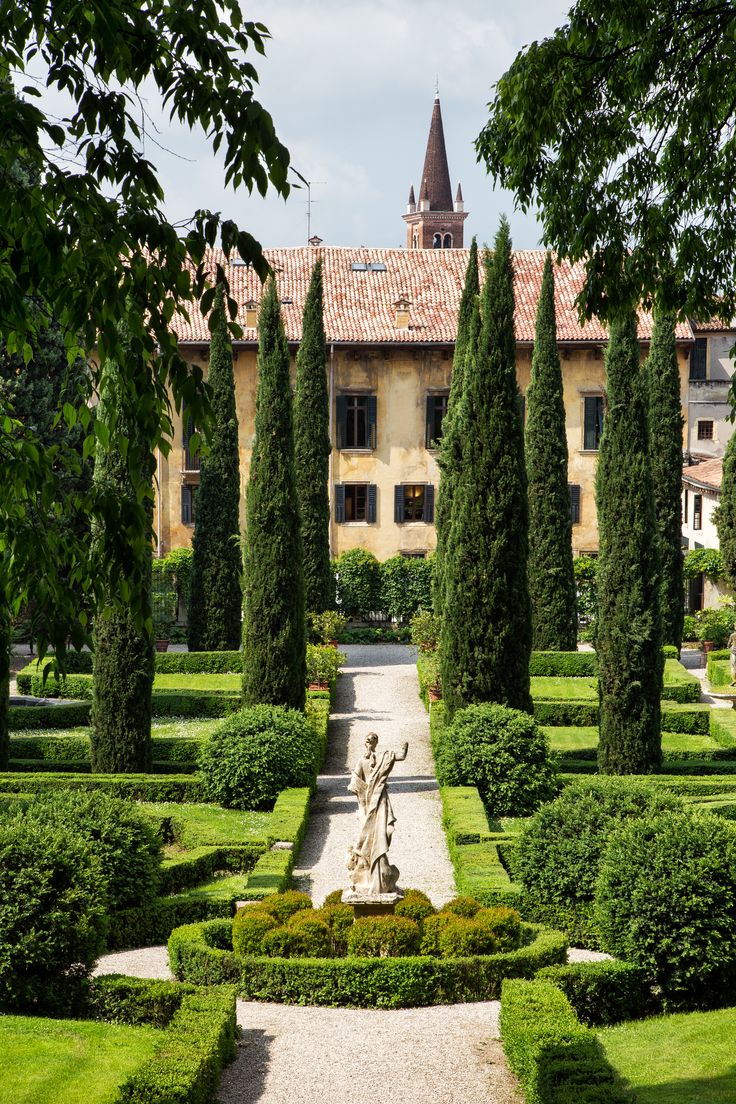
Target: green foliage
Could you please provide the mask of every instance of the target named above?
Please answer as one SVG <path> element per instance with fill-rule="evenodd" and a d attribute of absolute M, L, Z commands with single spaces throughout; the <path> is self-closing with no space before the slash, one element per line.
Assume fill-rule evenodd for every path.
<path fill-rule="evenodd" d="M 649 447 L 656 525 L 655 536 L 659 557 L 660 576 L 659 603 L 662 626 L 662 640 L 679 648 L 682 640 L 682 624 L 684 615 L 683 580 L 681 482 L 683 417 L 681 410 L 680 373 L 675 344 L 676 315 L 657 310 L 651 346 L 645 369 L 648 392 L 648 417 Z"/>
<path fill-rule="evenodd" d="M 306 644 L 306 677 L 307 685 L 318 683 L 329 686 L 334 684 L 340 668 L 346 662 L 347 656 L 330 645 L 320 645 Z"/>
<path fill-rule="evenodd" d="M 302 713 L 285 707 L 261 705 L 246 708 L 230 716 L 212 733 L 201 754 L 200 764 L 203 780 L 211 799 L 228 808 L 251 809 L 270 809 L 282 789 L 310 785 L 317 763 L 317 742 L 314 731 Z"/>
<path fill-rule="evenodd" d="M 524 981 L 504 981 L 502 988 L 500 1024 L 502 1042 L 509 1065 L 520 1081 L 527 1104 L 622 1104 L 631 1104 L 630 1094 L 618 1086 L 615 1076 L 593 1031 L 580 1023 L 568 999 L 556 985 L 544 980 Z"/>
<path fill-rule="evenodd" d="M 558 351 L 554 296 L 554 277 L 551 258 L 547 253 L 538 306 L 530 383 L 526 398 L 525 450 L 529 503 L 529 529 L 530 535 L 528 569 L 529 593 L 531 605 L 533 648 L 540 650 L 575 651 L 577 646 L 577 624 L 576 593 L 572 553 L 572 529 L 568 480 L 568 452 L 561 368 Z"/>
<path fill-rule="evenodd" d="M 323 268 L 321 258 L 314 265 L 303 313 L 302 337 L 296 359 L 296 385 L 294 403 L 294 444 L 297 492 L 302 528 L 305 608 L 319 612 L 333 608 L 335 600 L 334 578 L 330 562 L 329 539 L 330 512 L 328 490 L 330 444 L 329 429 L 329 402 L 327 386 L 326 346 L 323 318 Z"/>
<path fill-rule="evenodd" d="M 692 642 L 697 640 L 697 622 L 694 616 L 685 614 L 683 621 L 683 641 Z"/>
<path fill-rule="evenodd" d="M 432 581 L 434 566 L 434 557 L 416 558 L 397 555 L 381 563 L 380 609 L 393 620 L 403 623 L 413 620 L 413 617 L 422 611 L 430 611 L 432 607 Z"/>
<path fill-rule="evenodd" d="M 598 557 L 584 554 L 577 556 L 572 560 L 576 586 L 578 617 L 587 625 L 580 634 L 581 639 L 594 642 L 598 608 L 597 589 Z"/>
<path fill-rule="evenodd" d="M 736 608 L 731 604 L 718 607 L 710 607 L 697 611 L 695 615 L 695 630 L 698 641 L 711 641 L 717 650 L 725 647 L 736 622 Z"/>
<path fill-rule="evenodd" d="M 25 774 L 10 772 L 0 775 L 0 793 L 38 793 L 51 790 L 57 790 L 61 787 L 84 791 L 101 790 L 115 796 L 136 800 L 185 802 L 190 801 L 201 801 L 205 799 L 202 782 L 198 776 L 184 775 L 155 776 L 151 775 L 110 775 L 67 773 L 58 772 Z"/>
<path fill-rule="evenodd" d="M 555 774 L 545 735 L 531 716 L 519 711 L 491 703 L 466 707 L 457 713 L 442 745 L 438 773 L 443 784 L 451 786 L 475 785 L 493 816 L 529 815 L 543 801 L 551 797 L 555 789 Z"/>
<path fill-rule="evenodd" d="M 326 610 L 321 613 L 307 612 L 307 623 L 309 644 L 334 644 L 347 624 L 347 618 L 343 616 L 334 610 Z M 334 575 L 330 575 L 334 585 Z"/>
<path fill-rule="evenodd" d="M 642 966 L 661 992 L 664 1010 L 711 1007 L 731 1000 L 736 978 L 736 828 L 720 818 L 706 815 L 660 813 L 624 826 L 610 838 L 601 866 L 595 898 L 595 910 L 603 947 L 615 955 Z"/>
<path fill-rule="evenodd" d="M 403 897 L 395 906 L 394 914 L 398 917 L 406 917 L 414 921 L 421 930 L 423 922 L 428 916 L 434 915 L 436 911 L 428 896 L 421 891 L 414 889 L 406 889 Z"/>
<path fill-rule="evenodd" d="M 255 905 L 250 905 L 238 910 L 233 921 L 232 932 L 232 943 L 234 952 L 239 955 L 249 956 L 261 954 L 261 946 L 264 936 L 278 927 L 279 923 L 274 916 Z"/>
<path fill-rule="evenodd" d="M 582 652 L 573 651 L 563 652 L 556 651 L 548 652 L 533 651 L 531 656 L 530 663 L 530 677 L 561 677 L 570 678 L 595 676 L 597 672 L 597 658 L 595 652 L 586 651 Z"/>
<path fill-rule="evenodd" d="M 411 630 L 411 641 L 422 653 L 434 652 L 438 649 L 441 624 L 437 615 L 428 609 L 423 609 L 413 615 L 410 626 Z"/>
<path fill-rule="evenodd" d="M 685 580 L 689 580 L 703 574 L 714 580 L 721 578 L 724 572 L 723 556 L 719 549 L 695 548 L 684 553 L 683 562 L 683 575 Z"/>
<path fill-rule="evenodd" d="M 370 917 L 361 917 L 356 919 L 348 934 L 348 954 L 356 957 L 381 958 L 415 955 L 419 952 L 420 940 L 420 933 L 418 925 L 408 917 L 381 915 Z"/>
<path fill-rule="evenodd" d="M 736 588 L 736 490 L 734 486 L 736 482 L 736 442 L 731 435 L 727 444 L 723 460 L 723 469 L 721 485 L 721 494 L 718 506 L 713 515 L 717 530 L 721 557 L 722 574 L 726 581 L 732 588 Z"/>
<path fill-rule="evenodd" d="M 152 569 L 154 590 L 174 590 L 177 595 L 178 602 L 188 607 L 190 599 L 191 579 L 193 560 L 192 548 L 175 548 L 162 557 L 154 557 L 152 565 Z"/>
<path fill-rule="evenodd" d="M 188 645 L 191 652 L 237 649 L 240 642 L 242 613 L 240 526 L 239 516 L 240 482 L 238 432 L 232 352 L 225 313 L 225 285 L 219 282 L 209 322 L 211 336 L 208 381 L 211 392 L 212 423 L 206 439 L 210 449 L 202 456 L 199 488 L 197 494 L 195 526 L 192 541 L 192 564 L 188 613 Z"/>
<path fill-rule="evenodd" d="M 468 704 L 491 701 L 518 709 L 530 710 L 529 663 L 531 648 L 531 620 L 527 581 L 528 523 L 527 494 L 515 359 L 513 267 L 508 222 L 502 220 L 491 259 L 487 259 L 482 301 L 482 326 L 477 341 L 470 340 L 463 375 L 462 397 L 453 428 L 462 443 L 462 457 L 453 480 L 451 528 L 444 549 L 444 592 L 440 651 L 443 693 L 450 714 Z"/>
<path fill-rule="evenodd" d="M 577 962 L 544 968 L 536 975 L 539 979 L 551 982 L 560 988 L 570 1002 L 581 1022 L 589 1026 L 607 1025 L 627 1020 L 639 1019 L 657 1012 L 659 1007 L 643 968 L 632 963 L 615 960 Z"/>
<path fill-rule="evenodd" d="M 227 651 L 201 652 L 179 652 L 157 653 L 156 658 L 156 674 L 179 673 L 194 674 L 203 673 L 216 674 L 237 673 L 242 672 L 242 654 L 238 651 Z"/>
<path fill-rule="evenodd" d="M 462 400 L 465 366 L 477 340 L 479 277 L 477 241 L 474 236 L 471 245 L 462 296 L 460 300 L 448 406 L 442 427 L 443 431 L 438 460 L 441 474 L 436 510 L 436 547 L 433 586 L 433 607 L 440 620 L 444 613 L 446 597 L 446 553 L 452 526 L 454 490 L 458 474 L 462 467 L 462 433 L 458 425 L 458 411 Z"/>
<path fill-rule="evenodd" d="M 442 906 L 441 913 L 447 913 L 467 919 L 472 919 L 481 907 L 480 903 L 475 898 L 466 895 L 456 897 Z"/>
<path fill-rule="evenodd" d="M 3 904 L 0 914 L 0 1007 L 5 1011 L 64 1011 L 78 998 L 80 987 L 104 947 L 106 926 L 104 886 L 101 881 L 91 845 L 85 840 L 78 839 L 73 825 L 65 826 L 31 823 L 20 817 L 14 817 L 0 824 L 0 898 Z"/>
<path fill-rule="evenodd" d="M 289 919 L 287 929 L 292 937 L 296 939 L 296 944 L 292 946 L 291 953 L 310 958 L 321 958 L 328 957 L 332 952 L 333 942 L 330 928 L 325 919 L 312 909 L 298 911 Z"/>
<path fill-rule="evenodd" d="M 593 778 L 573 782 L 553 801 L 539 809 L 521 834 L 515 868 L 523 886 L 525 904 L 533 918 L 547 922 L 568 932 L 572 940 L 595 945 L 598 938 L 593 916 L 593 903 L 598 870 L 609 838 L 621 822 L 640 818 L 652 812 L 675 812 L 683 807 L 680 798 L 651 788 L 643 782 L 613 778 Z"/>
<path fill-rule="evenodd" d="M 598 762 L 601 773 L 650 773 L 661 763 L 660 704 L 663 665 L 659 602 L 659 565 L 656 541 L 651 540 L 656 527 L 646 414 L 635 317 L 633 311 L 612 325 L 606 360 L 608 410 L 601 442 L 596 477 L 596 497 L 600 538 L 598 577 L 598 617 L 596 643 L 600 692 L 600 734 Z"/>
<path fill-rule="evenodd" d="M 368 613 L 379 609 L 381 598 L 381 571 L 379 563 L 373 554 L 364 549 L 354 548 L 342 553 L 335 563 L 335 569 L 337 580 L 337 600 L 341 612 L 350 619 L 357 619 Z"/>
<path fill-rule="evenodd" d="M 264 703 L 302 709 L 305 699 L 305 616 L 300 519 L 297 499 L 288 347 L 281 317 L 275 282 L 272 278 L 264 290 L 259 317 L 258 389 L 256 399 L 255 433 L 246 501 L 247 508 L 244 567 L 243 672 L 243 699 L 246 706 Z"/>
<path fill-rule="evenodd" d="M 258 907 L 270 915 L 280 924 L 285 924 L 299 912 L 307 909 L 312 910 L 312 902 L 307 894 L 295 891 L 289 891 L 273 895 L 262 902 Z"/>

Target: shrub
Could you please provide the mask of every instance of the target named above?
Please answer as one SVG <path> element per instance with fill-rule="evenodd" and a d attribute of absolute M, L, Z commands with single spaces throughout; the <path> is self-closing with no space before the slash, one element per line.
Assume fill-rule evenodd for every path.
<path fill-rule="evenodd" d="M 343 616 L 334 610 L 327 610 L 321 613 L 307 612 L 307 631 L 308 641 L 313 644 L 332 644 L 337 641 L 341 633 L 347 625 L 347 618 Z"/>
<path fill-rule="evenodd" d="M 270 915 L 280 924 L 285 924 L 296 914 L 302 910 L 312 909 L 312 902 L 307 894 L 295 891 L 287 891 L 283 893 L 273 894 L 260 903 L 259 907 Z"/>
<path fill-rule="evenodd" d="M 697 622 L 694 615 L 685 615 L 683 625 L 683 640 L 685 641 L 692 642 L 697 640 Z"/>
<path fill-rule="evenodd" d="M 330 934 L 330 955 L 334 957 L 347 955 L 347 945 L 349 932 L 354 922 L 354 912 L 351 906 L 340 904 L 326 905 L 315 911 L 315 915 L 327 924 Z"/>
<path fill-rule="evenodd" d="M 423 609 L 414 614 L 410 622 L 411 641 L 422 653 L 435 652 L 438 648 L 441 623 L 439 618 L 429 609 Z"/>
<path fill-rule="evenodd" d="M 732 999 L 736 977 L 736 830 L 730 823 L 709 815 L 659 813 L 623 826 L 611 836 L 600 870 L 595 899 L 595 912 L 603 947 L 615 955 L 642 966 L 660 989 L 665 1009 L 706 1008 Z"/>
<path fill-rule="evenodd" d="M 638 1019 L 655 1014 L 658 1010 L 658 1004 L 642 967 L 630 963 L 613 960 L 581 962 L 545 967 L 536 976 L 541 980 L 551 981 L 565 993 L 581 1022 L 587 1025 L 609 1025 L 627 1020 Z"/>
<path fill-rule="evenodd" d="M 327 645 L 306 644 L 306 677 L 307 685 L 315 683 L 332 684 L 337 677 L 339 668 L 345 664 L 347 658 L 345 654 L 338 651 L 335 647 Z"/>
<path fill-rule="evenodd" d="M 609 835 L 623 821 L 640 817 L 650 812 L 682 809 L 682 802 L 673 795 L 655 790 L 645 782 L 614 778 L 589 778 L 569 785 L 554 801 L 542 807 L 523 831 L 519 842 L 516 869 L 523 886 L 525 902 L 534 916 L 568 932 L 573 939 L 589 944 L 597 942 L 593 917 L 593 902 L 598 869 Z"/>
<path fill-rule="evenodd" d="M 269 957 L 284 958 L 298 957 L 301 953 L 302 945 L 299 932 L 286 927 L 277 927 L 267 931 L 261 941 L 258 953 Z"/>
<path fill-rule="evenodd" d="M 725 648 L 729 637 L 734 628 L 735 613 L 733 605 L 698 610 L 695 615 L 697 640 L 702 641 L 712 641 L 716 648 Z"/>
<path fill-rule="evenodd" d="M 314 731 L 302 713 L 282 706 L 257 705 L 244 709 L 232 715 L 216 728 L 204 746 L 200 758 L 200 766 L 204 782 L 211 799 L 228 808 L 257 810 L 271 808 L 279 793 L 285 788 L 310 785 L 316 765 L 317 753 Z"/>
<path fill-rule="evenodd" d="M 332 949 L 332 937 L 330 928 L 324 919 L 311 909 L 303 909 L 294 914 L 290 919 L 286 928 L 297 937 L 298 953 L 303 956 L 313 958 L 320 958 L 331 957 Z"/>
<path fill-rule="evenodd" d="M 345 891 L 341 888 L 329 892 L 324 901 L 324 906 L 329 906 L 342 904 L 342 896 Z"/>
<path fill-rule="evenodd" d="M 76 836 L 89 842 L 93 849 L 104 885 L 108 907 L 112 910 L 145 906 L 153 901 L 158 887 L 161 858 L 161 843 L 151 822 L 131 802 L 118 799 L 100 791 L 85 792 L 59 790 L 37 795 L 25 814 L 28 820 L 41 825 L 72 827 Z"/>
<path fill-rule="evenodd" d="M 346 550 L 336 561 L 337 595 L 340 612 L 350 619 L 357 619 L 380 608 L 381 590 L 381 575 L 380 564 L 373 554 L 361 548 Z"/>
<path fill-rule="evenodd" d="M 380 609 L 393 620 L 399 622 L 408 622 L 418 611 L 429 611 L 432 607 L 431 589 L 432 585 L 433 557 L 417 558 L 395 555 L 381 564 L 381 580 Z"/>
<path fill-rule="evenodd" d="M 468 896 L 458 896 L 445 904 L 440 911 L 443 913 L 450 913 L 463 918 L 472 919 L 481 907 L 480 903 L 472 897 Z"/>
<path fill-rule="evenodd" d="M 457 712 L 442 744 L 438 773 L 443 784 L 453 786 L 476 785 L 492 816 L 523 816 L 532 812 L 555 792 L 555 772 L 545 735 L 534 719 L 526 713 L 496 704 L 487 703 L 467 707 Z"/>
<path fill-rule="evenodd" d="M 381 916 L 357 918 L 348 933 L 348 953 L 353 956 L 374 958 L 397 957 L 417 954 L 420 946 L 420 934 L 418 925 L 408 918 L 387 915 Z"/>
<path fill-rule="evenodd" d="M 255 905 L 248 905 L 238 910 L 233 920 L 232 933 L 232 939 L 233 949 L 236 954 L 244 956 L 251 956 L 260 954 L 264 936 L 279 926 L 275 918 L 260 907 Z"/>
<path fill-rule="evenodd" d="M 499 949 L 492 929 L 462 916 L 448 915 L 447 920 L 439 926 L 437 934 L 438 952 L 441 958 L 458 958 L 492 954 Z"/>
<path fill-rule="evenodd" d="M 78 997 L 81 985 L 104 947 L 106 924 L 104 890 L 96 860 L 89 842 L 76 836 L 74 827 L 28 822 L 19 817 L 0 822 L 0 1009 L 7 1011 L 57 1012 L 69 1009 Z"/>
<path fill-rule="evenodd" d="M 493 932 L 497 951 L 508 951 L 516 949 L 520 945 L 521 935 L 521 917 L 517 910 L 503 906 L 488 908 L 483 908 L 478 911 L 473 918 L 475 923 Z"/>
<path fill-rule="evenodd" d="M 407 889 L 402 900 L 395 905 L 395 915 L 409 918 L 419 925 L 420 929 L 424 920 L 429 916 L 434 915 L 436 911 L 429 898 L 421 891 L 414 889 Z"/>

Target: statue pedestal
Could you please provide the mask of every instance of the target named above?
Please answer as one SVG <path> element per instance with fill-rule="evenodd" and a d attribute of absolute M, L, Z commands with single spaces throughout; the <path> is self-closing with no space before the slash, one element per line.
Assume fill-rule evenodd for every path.
<path fill-rule="evenodd" d="M 353 908 L 356 919 L 368 916 L 393 915 L 396 903 L 403 898 L 403 894 L 395 892 L 380 894 L 372 894 L 348 889 L 342 893 L 342 903 L 349 905 Z"/>

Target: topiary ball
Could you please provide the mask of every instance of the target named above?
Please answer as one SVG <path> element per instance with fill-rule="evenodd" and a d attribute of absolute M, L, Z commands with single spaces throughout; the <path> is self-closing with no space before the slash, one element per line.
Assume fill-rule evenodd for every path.
<path fill-rule="evenodd" d="M 418 925 L 408 918 L 389 915 L 357 918 L 348 933 L 348 953 L 353 956 L 378 958 L 414 955 L 419 952 L 420 934 Z"/>
<path fill-rule="evenodd" d="M 736 827 L 712 814 L 667 813 L 650 816 L 619 827 L 610 837 L 601 865 L 595 895 L 595 914 L 604 950 L 642 967 L 660 989 L 665 1010 L 706 1008 L 732 1002 L 736 983 Z"/>
<path fill-rule="evenodd" d="M 270 894 L 259 903 L 258 907 L 272 916 L 280 924 L 285 924 L 297 913 L 303 910 L 312 910 L 313 906 L 311 899 L 306 893 L 290 890 L 282 893 Z"/>
<path fill-rule="evenodd" d="M 442 742 L 438 767 L 443 784 L 452 786 L 475 785 L 492 816 L 524 816 L 534 812 L 539 805 L 553 796 L 557 787 L 555 770 L 544 732 L 529 714 L 497 704 L 486 703 L 467 707 L 457 712 Z"/>
<path fill-rule="evenodd" d="M 257 906 L 249 905 L 239 909 L 233 920 L 232 937 L 233 950 L 237 955 L 250 956 L 262 954 L 262 942 L 265 935 L 280 926 L 273 916 Z"/>
<path fill-rule="evenodd" d="M 450 913 L 465 918 L 472 919 L 481 908 L 481 904 L 474 898 L 466 895 L 456 897 L 442 906 L 440 913 Z"/>
<path fill-rule="evenodd" d="M 332 949 L 332 939 L 329 925 L 313 909 L 299 911 L 291 916 L 286 929 L 296 935 L 298 940 L 296 953 L 303 957 L 318 958 L 330 957 Z"/>
<path fill-rule="evenodd" d="M 488 908 L 480 908 L 473 918 L 474 923 L 488 929 L 493 935 L 497 951 L 502 952 L 510 951 L 518 948 L 521 943 L 521 916 L 516 910 L 505 906 L 499 906 Z"/>
<path fill-rule="evenodd" d="M 599 944 L 593 912 L 593 902 L 599 865 L 610 834 L 623 822 L 661 811 L 683 809 L 683 802 L 673 795 L 658 791 L 644 781 L 621 778 L 596 777 L 574 782 L 565 788 L 556 799 L 540 808 L 521 834 L 515 861 L 516 874 L 523 886 L 525 906 L 534 918 L 565 930 L 574 941 L 595 947 Z"/>
<path fill-rule="evenodd" d="M 200 753 L 199 767 L 210 799 L 226 807 L 247 810 L 270 810 L 281 790 L 289 787 L 308 786 L 311 782 L 318 755 L 317 742 L 314 731 L 303 713 L 282 706 L 259 705 L 244 709 L 228 717 L 213 732 Z"/>
<path fill-rule="evenodd" d="M 404 897 L 395 905 L 395 915 L 407 917 L 417 923 L 420 927 L 426 918 L 435 914 L 436 910 L 428 896 L 421 891 L 413 889 L 407 889 L 404 893 Z"/>
<path fill-rule="evenodd" d="M 348 933 L 354 922 L 355 916 L 351 906 L 342 904 L 324 905 L 321 909 L 315 911 L 315 916 L 326 923 L 330 931 L 331 945 L 331 956 L 336 957 L 341 957 L 347 954 Z"/>
<path fill-rule="evenodd" d="M 459 958 L 472 956 L 493 954 L 498 948 L 496 936 L 491 927 L 458 915 L 448 914 L 448 921 L 438 929 L 438 953 L 440 958 Z"/>

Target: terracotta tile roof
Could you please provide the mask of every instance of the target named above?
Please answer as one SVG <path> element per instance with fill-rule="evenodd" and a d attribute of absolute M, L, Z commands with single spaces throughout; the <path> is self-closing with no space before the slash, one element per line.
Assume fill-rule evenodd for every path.
<path fill-rule="evenodd" d="M 468 258 L 468 249 L 427 250 L 306 246 L 264 251 L 276 274 L 287 338 L 292 342 L 300 341 L 303 308 L 313 265 L 319 256 L 324 262 L 325 332 L 329 344 L 454 344 L 457 314 Z M 606 328 L 595 319 L 581 327 L 574 305 L 585 274 L 582 262 L 573 266 L 565 263 L 555 269 L 558 340 L 563 343 L 607 341 Z M 533 343 L 535 320 L 545 255 L 542 250 L 514 253 L 516 284 L 516 342 Z M 228 269 L 232 295 L 240 305 L 238 320 L 244 326 L 246 301 L 261 299 L 261 283 L 251 268 L 233 263 Z M 205 319 L 192 307 L 190 324 L 179 318 L 174 324 L 181 343 L 207 343 L 210 335 Z M 410 328 L 395 328 L 395 302 L 403 296 L 409 300 Z M 640 314 L 639 339 L 649 340 L 653 328 L 650 314 Z M 678 325 L 678 339 L 691 341 L 693 330 L 685 323 Z M 244 329 L 244 343 L 257 342 L 256 328 Z M 213 261 L 225 262 L 220 250 L 213 252 Z M 371 265 L 385 265 L 385 271 L 372 269 Z M 369 266 L 364 270 L 353 270 L 355 264 Z"/>
<path fill-rule="evenodd" d="M 720 490 L 723 476 L 723 458 L 715 458 L 683 468 L 683 480 L 692 483 L 715 490 Z"/>
<path fill-rule="evenodd" d="M 710 319 L 705 321 L 701 321 L 691 320 L 693 330 L 696 335 L 700 333 L 729 332 L 736 330 L 736 319 L 730 321 L 718 319 Z"/>

